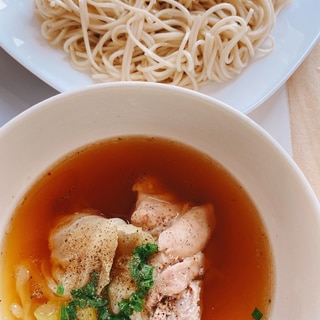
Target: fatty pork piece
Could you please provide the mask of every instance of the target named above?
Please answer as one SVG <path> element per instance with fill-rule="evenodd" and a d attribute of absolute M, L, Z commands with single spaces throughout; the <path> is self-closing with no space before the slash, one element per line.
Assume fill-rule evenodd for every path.
<path fill-rule="evenodd" d="M 197 280 L 193 280 L 185 290 L 178 294 L 173 295 L 164 297 L 156 306 L 156 308 L 153 314 L 149 319 L 150 320 L 197 320 L 201 319 L 200 300 L 200 296 L 202 281 Z"/>
<path fill-rule="evenodd" d="M 150 263 L 155 267 L 154 278 L 155 284 L 149 293 L 145 305 L 151 319 L 200 319 L 201 312 L 200 307 L 200 297 L 202 281 L 205 267 L 203 251 L 215 227 L 214 210 L 212 205 L 207 204 L 200 206 L 192 207 L 185 213 L 177 218 L 169 228 L 160 233 L 158 240 L 158 246 L 159 252 L 151 259 Z"/>
<path fill-rule="evenodd" d="M 167 192 L 161 184 L 155 178 L 148 176 L 144 176 L 136 181 L 132 189 L 132 190 L 137 192 L 137 199 L 135 209 L 131 217 L 132 224 L 142 227 L 144 230 L 149 231 L 156 239 L 161 232 L 171 225 L 175 218 L 183 212 L 188 205 L 189 204 L 182 203 L 176 200 L 172 194 Z"/>
<path fill-rule="evenodd" d="M 124 220 L 118 219 L 107 219 L 100 216 L 79 213 L 65 218 L 54 229 L 50 235 L 49 242 L 49 246 L 51 250 L 52 272 L 53 277 L 56 283 L 62 283 L 66 296 L 70 295 L 70 290 L 79 288 L 85 285 L 89 280 L 90 273 L 97 270 L 100 274 L 99 278 L 98 289 L 98 293 L 110 282 L 110 272 L 118 243 L 118 237 L 117 226 L 125 224 Z"/>
<path fill-rule="evenodd" d="M 148 297 L 146 302 L 146 306 L 148 310 L 152 310 L 165 297 L 174 296 L 180 294 L 187 289 L 192 281 L 196 279 L 200 279 L 203 275 L 204 271 L 204 256 L 202 252 L 198 252 L 197 254 L 191 257 L 187 257 L 180 262 L 170 265 L 166 267 L 160 272 L 155 275 L 155 283 L 149 292 Z"/>
<path fill-rule="evenodd" d="M 133 190 L 138 192 L 136 207 L 131 217 L 131 223 L 140 226 L 145 230 L 151 233 L 157 241 L 159 251 L 148 261 L 154 268 L 154 285 L 149 292 L 145 302 L 145 318 L 151 320 L 197 320 L 201 319 L 200 297 L 205 265 L 203 251 L 215 227 L 214 207 L 210 204 L 206 204 L 199 206 L 193 206 L 189 203 L 183 203 L 177 199 L 159 184 L 157 180 L 151 177 L 143 177 L 134 184 Z"/>
<path fill-rule="evenodd" d="M 207 204 L 205 205 L 192 207 L 185 213 L 177 218 L 169 228 L 160 233 L 158 240 L 158 248 L 160 252 L 165 252 L 167 256 L 174 258 L 183 258 L 190 257 L 201 251 L 205 248 L 206 244 L 210 237 L 215 226 L 214 210 L 212 204 Z"/>
<path fill-rule="evenodd" d="M 178 218 L 188 213 L 188 217 L 180 221 L 183 230 L 189 227 L 191 222 L 197 229 L 196 233 L 199 233 L 199 229 L 205 228 L 201 231 L 206 233 L 204 237 L 206 239 L 209 233 L 213 231 L 215 225 L 213 207 L 210 203 L 199 207 L 194 207 L 189 203 L 179 201 L 173 194 L 169 192 L 160 184 L 158 180 L 153 177 L 148 176 L 144 176 L 135 183 L 132 190 L 137 192 L 137 199 L 135 209 L 131 216 L 131 223 L 136 226 L 138 226 L 149 232 L 157 239 L 161 233 L 171 227 Z M 192 236 L 196 236 L 194 232 Z M 180 226 L 176 229 L 181 229 Z"/>

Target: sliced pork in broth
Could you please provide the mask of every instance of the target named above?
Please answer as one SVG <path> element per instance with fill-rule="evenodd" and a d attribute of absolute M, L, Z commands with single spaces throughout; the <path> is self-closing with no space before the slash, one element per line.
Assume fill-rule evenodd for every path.
<path fill-rule="evenodd" d="M 151 263 L 155 268 L 154 276 L 155 284 L 148 294 L 145 306 L 150 319 L 200 319 L 201 312 L 200 305 L 201 280 L 204 272 L 204 256 L 202 252 L 213 231 L 215 225 L 214 210 L 211 204 L 200 206 L 192 206 L 188 203 L 179 203 L 169 195 L 163 192 L 163 188 L 154 180 L 148 178 L 135 185 L 134 189 L 138 190 L 138 200 L 136 209 L 133 214 L 133 221 L 152 233 L 157 239 L 158 248 L 159 252 L 152 257 Z"/>
<path fill-rule="evenodd" d="M 138 288 L 130 272 L 130 262 L 133 250 L 137 247 L 147 243 L 156 244 L 159 250 L 148 260 L 153 269 L 153 280 L 154 284 L 146 296 L 143 309 L 139 314 L 139 319 L 200 319 L 201 314 L 200 305 L 200 295 L 203 275 L 205 270 L 203 250 L 212 233 L 215 223 L 213 206 L 209 204 L 201 206 L 195 206 L 177 201 L 174 196 L 163 189 L 155 179 L 149 177 L 145 177 L 133 186 L 133 190 L 137 191 L 137 201 L 130 224 L 119 218 L 106 218 L 91 211 L 74 214 L 66 217 L 52 230 L 49 241 L 49 246 L 51 250 L 52 274 L 55 284 L 52 290 L 56 290 L 59 284 L 63 286 L 65 299 L 70 299 L 72 290 L 79 289 L 89 282 L 90 276 L 94 271 L 100 275 L 96 294 L 101 295 L 103 289 L 108 288 L 108 307 L 113 314 L 119 314 L 119 302 L 130 297 Z M 131 319 L 138 316 L 136 311 Z"/>
<path fill-rule="evenodd" d="M 236 179 L 218 163 L 206 155 L 177 142 L 161 138 L 134 136 L 115 138 L 84 147 L 69 155 L 53 166 L 30 187 L 15 210 L 2 250 L 0 292 L 0 313 L 3 319 L 14 320 L 119 320 L 190 319 L 194 320 L 229 319 L 248 320 L 256 307 L 267 317 L 273 297 L 273 268 L 271 250 L 268 240 L 268 233 L 252 200 Z"/>

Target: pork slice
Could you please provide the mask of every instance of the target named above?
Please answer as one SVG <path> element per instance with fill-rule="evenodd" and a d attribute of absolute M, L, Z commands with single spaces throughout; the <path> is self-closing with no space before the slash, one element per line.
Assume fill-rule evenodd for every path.
<path fill-rule="evenodd" d="M 202 281 L 198 280 L 193 280 L 195 281 L 191 281 L 187 288 L 180 293 L 175 295 L 163 298 L 156 306 L 154 314 L 148 319 L 152 320 L 201 320 L 201 314 L 200 297 L 201 291 Z"/>
<path fill-rule="evenodd" d="M 192 256 L 198 252 L 203 250 L 212 233 L 215 226 L 214 209 L 210 203 L 202 206 L 193 207 L 185 213 L 177 218 L 171 226 L 162 232 L 160 233 L 158 241 L 158 248 L 160 252 L 164 252 L 168 255 L 174 257 L 183 258 Z"/>
<path fill-rule="evenodd" d="M 145 176 L 138 180 L 133 187 L 133 191 L 137 191 L 138 195 L 135 209 L 131 217 L 131 223 L 144 229 L 152 234 L 156 239 L 160 233 L 173 223 L 174 219 L 182 213 L 185 207 L 185 204 L 180 202 L 175 199 L 174 195 L 166 191 L 159 181 L 154 178 L 149 176 Z"/>
<path fill-rule="evenodd" d="M 204 267 L 204 254 L 200 252 L 195 255 L 191 257 L 186 258 L 180 262 L 174 264 L 169 266 L 162 271 L 158 274 L 155 274 L 155 283 L 149 292 L 148 296 L 145 303 L 145 307 L 149 310 L 153 310 L 156 305 L 165 297 L 173 296 L 182 293 L 189 285 L 193 280 L 198 279 L 203 275 Z"/>
<path fill-rule="evenodd" d="M 152 197 L 145 195 L 140 195 L 139 200 L 137 203 L 137 206 L 133 213 L 131 217 L 131 223 L 142 228 L 146 231 L 150 232 L 156 239 L 161 232 L 171 225 L 173 220 L 179 215 L 181 210 L 181 206 L 169 203 L 163 200 Z"/>

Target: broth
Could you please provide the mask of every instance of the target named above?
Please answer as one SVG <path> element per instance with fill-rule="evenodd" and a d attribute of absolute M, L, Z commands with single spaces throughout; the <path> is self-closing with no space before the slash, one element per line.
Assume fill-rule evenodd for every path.
<path fill-rule="evenodd" d="M 36 265 L 41 261 L 49 265 L 48 235 L 56 220 L 61 216 L 88 208 L 92 208 L 102 212 L 108 217 L 120 217 L 128 219 L 136 200 L 135 194 L 130 189 L 137 178 L 144 174 L 149 174 L 158 178 L 175 194 L 182 200 L 199 204 L 210 202 L 215 206 L 216 226 L 213 235 L 205 250 L 207 262 L 203 293 L 203 312 L 202 319 L 251 319 L 251 314 L 256 306 L 263 314 L 267 314 L 272 294 L 272 258 L 266 232 L 253 203 L 240 185 L 222 166 L 203 154 L 179 143 L 160 138 L 132 137 L 124 137 L 105 141 L 79 150 L 57 164 L 31 188 L 16 211 L 11 222 L 10 231 L 6 237 L 3 249 L 3 259 L 2 284 L 5 294 L 1 299 L 1 303 L 7 311 L 10 305 L 16 298 L 14 276 L 14 267 L 27 258 Z"/>

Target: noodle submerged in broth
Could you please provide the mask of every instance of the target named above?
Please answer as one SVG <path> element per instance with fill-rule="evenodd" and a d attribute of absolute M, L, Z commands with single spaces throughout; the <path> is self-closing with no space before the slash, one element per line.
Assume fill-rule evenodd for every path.
<path fill-rule="evenodd" d="M 178 143 L 158 138 L 131 137 L 111 140 L 80 150 L 54 167 L 30 189 L 12 220 L 11 231 L 7 236 L 3 252 L 3 271 L 1 299 L 1 309 L 10 312 L 6 319 L 55 320 L 158 319 L 223 319 L 228 318 L 247 319 L 256 306 L 266 315 L 272 291 L 272 276 L 270 252 L 264 230 L 254 207 L 237 183 L 218 165 L 204 155 Z"/>
<path fill-rule="evenodd" d="M 64 51 L 69 54 L 72 66 L 79 70 L 90 70 L 94 79 L 105 82 L 116 81 L 144 81 L 166 83 L 196 89 L 207 81 L 222 82 L 234 78 L 247 66 L 250 60 L 259 53 L 265 55 L 272 51 L 274 46 L 270 31 L 275 23 L 277 13 L 288 0 L 232 0 L 226 1 L 214 0 L 77 0 L 34 0 L 35 10 L 42 22 L 41 30 L 43 35 L 51 44 L 62 46 Z M 271 39 L 268 45 L 264 41 Z"/>

